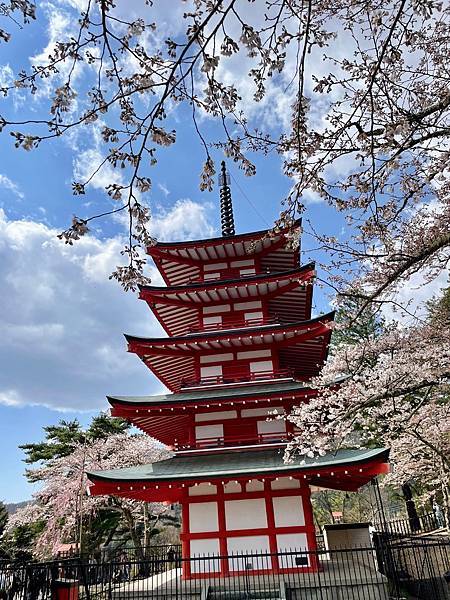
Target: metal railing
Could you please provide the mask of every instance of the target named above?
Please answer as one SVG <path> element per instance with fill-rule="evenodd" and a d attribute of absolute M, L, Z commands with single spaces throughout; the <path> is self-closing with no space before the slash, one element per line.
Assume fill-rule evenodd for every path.
<path fill-rule="evenodd" d="M 386 531 L 392 534 L 407 535 L 413 535 L 432 532 L 440 528 L 444 525 L 439 523 L 434 513 L 428 513 L 423 515 L 419 515 L 416 519 L 401 519 L 387 520 L 384 522 L 375 522 L 374 524 L 377 530 L 382 531 Z"/>
<path fill-rule="evenodd" d="M 206 376 L 199 379 L 185 379 L 181 381 L 181 388 L 200 387 L 205 387 L 217 385 L 223 385 L 237 383 L 252 383 L 260 381 L 283 379 L 293 379 L 292 370 L 288 369 L 279 369 L 277 370 L 273 370 L 254 372 L 238 372 L 227 374 L 223 374 L 211 376 Z"/>
<path fill-rule="evenodd" d="M 279 319 L 276 317 L 266 317 L 264 318 L 257 318 L 245 320 L 239 320 L 232 322 L 207 323 L 191 326 L 188 331 L 191 333 L 196 332 L 226 330 L 241 329 L 279 323 Z"/>
<path fill-rule="evenodd" d="M 205 438 L 197 440 L 193 444 L 179 445 L 175 442 L 174 446 L 176 450 L 200 449 L 209 448 L 224 448 L 232 446 L 244 446 L 260 444 L 271 444 L 276 443 L 280 444 L 288 442 L 288 434 L 285 432 L 280 432 L 278 433 L 265 433 L 246 436 L 224 436 Z"/>
<path fill-rule="evenodd" d="M 141 598 L 152 600 L 159 598 L 201 600 L 279 599 L 304 600 L 311 598 L 375 598 L 383 600 L 404 598 L 406 590 L 419 600 L 442 600 L 449 597 L 446 574 L 450 569 L 450 543 L 441 541 L 425 544 L 401 544 L 379 539 L 374 547 L 308 551 L 297 549 L 277 553 L 261 552 L 232 553 L 225 556 L 215 554 L 182 558 L 178 551 L 166 557 L 151 557 L 144 561 L 124 558 L 107 562 L 85 562 L 81 559 L 22 564 L 0 563 L 0 596 L 9 600 L 134 600 Z"/>

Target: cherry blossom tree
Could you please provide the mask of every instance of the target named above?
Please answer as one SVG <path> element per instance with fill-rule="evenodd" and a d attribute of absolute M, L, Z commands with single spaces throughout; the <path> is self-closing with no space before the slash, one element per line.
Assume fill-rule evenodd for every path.
<path fill-rule="evenodd" d="M 175 112 L 189 113 L 205 158 L 200 177 L 200 189 L 211 189 L 216 169 L 211 150 L 219 147 L 249 176 L 256 172 L 250 156 L 255 152 L 278 152 L 292 184 L 276 226 L 284 225 L 304 209 L 304 197 L 316 194 L 345 215 L 351 234 L 342 241 L 308 230 L 329 254 L 330 283 L 341 293 L 363 297 L 369 303 L 388 299 L 411 274 L 419 271 L 429 279 L 446 266 L 450 239 L 448 189 L 449 130 L 448 53 L 450 7 L 436 0 L 321 2 L 298 0 L 193 0 L 169 5 L 178 22 L 173 36 L 167 33 L 162 1 L 141 3 L 130 18 L 121 4 L 106 0 L 87 0 L 74 29 L 68 28 L 66 37 L 57 41 L 46 60 L 18 73 L 14 82 L 2 88 L 3 95 L 50 90 L 50 100 L 42 114 L 25 115 L 19 123 L 4 113 L 1 118 L 2 130 L 10 134 L 16 147 L 30 151 L 51 140 L 80 132 L 100 137 L 103 142 L 102 158 L 84 179 L 72 183 L 75 195 L 89 194 L 89 184 L 101 170 L 113 171 L 105 188 L 105 209 L 101 214 L 77 216 L 61 237 L 70 245 L 88 232 L 90 220 L 119 212 L 128 213 L 129 237 L 124 251 L 129 265 L 119 266 L 113 274 L 128 290 L 146 279 L 140 247 L 153 243 L 148 233 L 152 187 L 152 169 L 165 147 L 176 144 Z M 291 122 L 268 127 L 258 116 L 281 97 L 290 99 Z M 12 2 L 3 9 L 7 17 L 21 11 L 27 20 L 36 16 L 32 2 Z M 209 115 L 219 125 L 215 139 L 208 139 L 202 128 L 202 116 Z"/>
<path fill-rule="evenodd" d="M 61 542 L 74 541 L 86 544 L 89 531 L 89 523 L 104 511 L 115 511 L 119 513 L 131 536 L 139 558 L 143 559 L 142 542 L 137 533 L 137 524 L 143 517 L 143 503 L 122 499 L 87 495 L 88 483 L 85 471 L 110 469 L 133 466 L 169 458 L 169 452 L 146 435 L 115 434 L 109 437 L 78 445 L 70 455 L 53 459 L 43 466 L 34 469 L 35 478 L 44 484 L 34 495 L 34 502 L 17 511 L 9 520 L 6 531 L 6 535 L 18 526 L 42 521 L 46 524 L 38 536 L 35 551 L 38 556 L 48 556 L 54 554 Z M 151 504 L 146 507 L 149 513 L 157 515 L 165 511 L 165 507 L 159 504 Z"/>
<path fill-rule="evenodd" d="M 450 240 L 449 161 L 450 106 L 449 77 L 450 6 L 437 0 L 346 0 L 255 0 L 194 0 L 169 6 L 180 22 L 172 35 L 165 30 L 161 0 L 143 4 L 131 17 L 113 0 L 87 0 L 76 27 L 55 43 L 46 60 L 18 73 L 13 83 L 2 88 L 3 95 L 50 90 L 48 103 L 43 113 L 26 115 L 18 122 L 6 113 L 0 117 L 1 128 L 19 149 L 35 152 L 42 144 L 77 134 L 100 138 L 103 154 L 86 177 L 73 182 L 73 194 L 86 196 L 97 173 L 108 173 L 104 210 L 99 214 L 76 216 L 61 236 L 69 245 L 88 233 L 91 220 L 119 213 L 128 216 L 128 241 L 123 250 L 128 264 L 118 266 L 112 275 L 128 290 L 146 281 L 142 248 L 154 242 L 148 231 L 153 178 L 152 170 L 165 148 L 177 143 L 176 115 L 189 116 L 205 158 L 199 180 L 201 190 L 211 190 L 216 172 L 213 153 L 220 149 L 249 176 L 255 175 L 252 153 L 277 152 L 292 185 L 274 227 L 286 226 L 305 211 L 306 198 L 320 198 L 345 217 L 349 230 L 339 237 L 323 235 L 304 216 L 303 225 L 319 255 L 320 278 L 338 298 L 358 301 L 348 323 L 357 322 L 370 310 L 374 315 L 389 304 L 411 318 L 409 324 L 391 324 L 383 334 L 352 345 L 341 344 L 315 383 L 321 391 L 319 398 L 297 409 L 291 417 L 302 432 L 288 450 L 304 454 L 321 453 L 357 437 L 357 443 L 369 443 L 375 439 L 394 444 L 405 435 L 426 446 L 431 444 L 445 466 L 449 464 L 439 444 L 422 430 L 421 418 L 429 406 L 436 408 L 445 402 L 443 390 L 449 379 L 449 325 L 421 321 L 414 309 L 415 288 L 429 284 L 448 271 Z M 208 139 L 203 124 L 205 115 L 217 124 L 215 137 Z M 277 108 L 279 98 L 289 99 L 290 121 Z M 30 11 L 29 3 L 11 2 L 10 10 Z M 276 125 L 260 117 L 265 110 L 275 114 Z"/>

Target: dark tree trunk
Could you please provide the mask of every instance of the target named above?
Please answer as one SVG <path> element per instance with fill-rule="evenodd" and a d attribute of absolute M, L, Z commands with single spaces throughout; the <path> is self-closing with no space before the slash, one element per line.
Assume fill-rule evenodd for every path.
<path fill-rule="evenodd" d="M 420 520 L 418 515 L 411 488 L 409 484 L 406 483 L 402 485 L 402 492 L 405 502 L 410 528 L 412 532 L 420 531 Z"/>

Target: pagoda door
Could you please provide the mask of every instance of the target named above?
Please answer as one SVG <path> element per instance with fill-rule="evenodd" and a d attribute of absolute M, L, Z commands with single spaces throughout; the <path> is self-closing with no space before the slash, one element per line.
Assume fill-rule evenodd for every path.
<path fill-rule="evenodd" d="M 230 361 L 232 362 L 222 364 L 222 369 L 223 379 L 224 383 L 233 383 L 231 382 L 250 380 L 250 366 L 248 362 L 244 361 Z"/>
<path fill-rule="evenodd" d="M 224 439 L 226 444 L 234 444 L 238 445 L 242 443 L 244 444 L 250 442 L 255 443 L 258 436 L 256 420 L 236 420 L 234 421 L 229 421 L 224 423 Z"/>

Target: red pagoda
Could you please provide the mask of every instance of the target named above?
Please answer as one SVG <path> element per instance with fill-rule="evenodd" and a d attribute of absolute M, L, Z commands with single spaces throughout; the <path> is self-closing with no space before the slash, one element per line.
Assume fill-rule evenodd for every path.
<path fill-rule="evenodd" d="M 291 247 L 292 229 L 235 234 L 228 177 L 222 164 L 221 197 L 222 237 L 206 240 L 157 244 L 147 248 L 167 286 L 143 286 L 139 291 L 169 336 L 154 339 L 127 336 L 129 352 L 135 352 L 171 393 L 147 397 L 108 397 L 114 416 L 122 417 L 174 450 L 173 458 L 148 465 L 89 474 L 92 494 L 108 494 L 146 501 L 182 504 L 182 553 L 184 558 L 206 554 L 219 556 L 213 569 L 223 575 L 239 574 L 243 565 L 230 555 L 242 552 L 268 552 L 273 572 L 283 572 L 282 557 L 276 555 L 292 548 L 299 549 L 298 568 L 309 571 L 318 567 L 300 551 L 317 549 L 310 496 L 311 486 L 354 491 L 387 469 L 387 449 L 343 450 L 331 455 L 285 463 L 283 457 L 285 446 L 296 433 L 294 426 L 282 417 L 317 393 L 307 382 L 319 372 L 327 356 L 333 313 L 311 318 L 314 264 L 299 265 L 299 250 Z M 206 576 L 185 560 L 183 577 Z M 300 221 L 294 225 L 300 234 Z"/>

